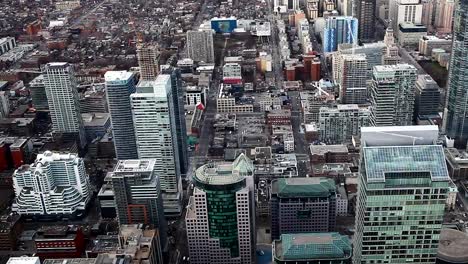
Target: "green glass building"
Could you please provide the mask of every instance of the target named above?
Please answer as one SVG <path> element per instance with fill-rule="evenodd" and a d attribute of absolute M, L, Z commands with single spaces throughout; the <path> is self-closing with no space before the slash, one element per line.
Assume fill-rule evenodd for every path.
<path fill-rule="evenodd" d="M 356 231 L 354 245 L 353 264 L 390 263 L 396 264 L 411 263 L 426 264 L 435 263 L 444 213 L 444 209 L 450 180 L 446 165 L 442 146 L 436 145 L 414 145 L 415 139 L 425 141 L 417 136 L 414 131 L 404 130 L 408 127 L 393 127 L 391 132 L 379 131 L 373 131 L 375 138 L 386 144 L 378 145 L 366 145 L 366 141 L 362 139 L 363 145 L 361 152 L 361 158 L 356 218 Z M 398 128 L 402 128 L 402 134 L 397 134 Z M 407 142 L 414 142 L 410 146 Z"/>
<path fill-rule="evenodd" d="M 195 186 L 193 196 L 190 197 L 186 218 L 187 236 L 191 263 L 196 264 L 218 263 L 223 264 L 227 263 L 250 264 L 254 261 L 255 233 L 255 220 L 253 186 L 253 175 L 254 167 L 252 162 L 242 153 L 233 163 L 226 162 L 206 164 L 196 170 L 193 180 Z"/>

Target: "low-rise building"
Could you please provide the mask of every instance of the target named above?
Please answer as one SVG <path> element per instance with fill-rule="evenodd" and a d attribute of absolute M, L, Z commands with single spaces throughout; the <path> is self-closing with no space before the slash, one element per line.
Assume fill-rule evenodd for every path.
<path fill-rule="evenodd" d="M 436 48 L 440 48 L 450 52 L 452 47 L 452 40 L 447 38 L 439 38 L 435 36 L 423 36 L 419 41 L 419 53 L 425 56 L 431 56 L 432 52 L 432 50 Z"/>
<path fill-rule="evenodd" d="M 349 162 L 349 153 L 347 145 L 310 145 L 311 161 L 312 164 L 327 163 L 344 163 Z"/>
<path fill-rule="evenodd" d="M 279 109 L 277 110 L 273 110 L 267 113 L 267 124 L 272 125 L 290 125 L 291 123 L 291 110 L 287 109 Z"/>
<path fill-rule="evenodd" d="M 269 149 L 269 156 L 260 158 L 261 163 L 255 165 L 255 178 L 271 179 L 289 177 L 298 177 L 297 161 L 297 157 L 294 153 L 282 154 L 271 154 L 271 148 L 267 148 Z"/>
<path fill-rule="evenodd" d="M 84 253 L 85 247 L 85 238 L 80 226 L 65 225 L 63 226 L 44 226 L 37 230 L 37 232 L 34 241 L 36 249 L 36 255 L 42 259 L 51 258 L 78 258 Z"/>
<path fill-rule="evenodd" d="M 445 148 L 444 151 L 448 171 L 451 179 L 456 180 L 468 180 L 468 152 L 454 148 Z"/>
<path fill-rule="evenodd" d="M 253 101 L 253 97 L 251 100 L 248 98 L 236 98 L 231 92 L 232 87 L 229 85 L 220 84 L 219 93 L 216 100 L 217 108 L 218 113 L 252 113 L 254 110 Z"/>
<path fill-rule="evenodd" d="M 206 87 L 200 86 L 187 86 L 185 89 L 185 105 L 188 106 L 195 106 L 200 103 L 201 103 L 206 106 L 206 96 L 207 98 L 206 91 Z"/>

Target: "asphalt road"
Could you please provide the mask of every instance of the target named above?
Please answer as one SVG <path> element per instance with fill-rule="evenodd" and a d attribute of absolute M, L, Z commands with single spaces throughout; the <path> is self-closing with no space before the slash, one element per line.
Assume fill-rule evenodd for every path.
<path fill-rule="evenodd" d="M 399 54 L 403 62 L 412 65 L 417 68 L 418 72 L 418 74 L 427 74 L 425 71 L 419 64 L 410 54 L 405 48 L 401 48 L 400 46 L 399 50 Z"/>

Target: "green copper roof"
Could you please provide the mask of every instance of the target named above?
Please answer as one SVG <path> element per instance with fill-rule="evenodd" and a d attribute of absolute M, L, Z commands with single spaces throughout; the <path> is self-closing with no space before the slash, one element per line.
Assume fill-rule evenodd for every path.
<path fill-rule="evenodd" d="M 329 259 L 346 259 L 351 257 L 352 248 L 351 243 L 348 237 L 335 232 L 331 233 L 310 233 L 288 234 L 283 234 L 280 240 L 275 240 L 274 258 L 282 260 L 306 260 Z"/>
<path fill-rule="evenodd" d="M 285 198 L 292 197 L 328 197 L 330 193 L 334 193 L 336 189 L 334 180 L 328 178 L 318 177 L 313 177 L 309 178 L 282 178 L 277 180 L 273 182 L 273 193 L 277 193 L 279 197 Z"/>

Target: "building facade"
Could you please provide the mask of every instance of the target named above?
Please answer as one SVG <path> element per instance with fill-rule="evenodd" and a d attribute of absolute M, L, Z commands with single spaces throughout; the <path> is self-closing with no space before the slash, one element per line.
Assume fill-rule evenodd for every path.
<path fill-rule="evenodd" d="M 55 225 L 56 226 L 43 226 L 38 229 L 36 234 L 34 237 L 34 242 L 36 250 L 36 256 L 42 259 L 49 258 L 79 258 L 84 252 L 86 244 L 84 235 L 81 227 L 72 225 L 63 225 L 59 226 Z"/>
<path fill-rule="evenodd" d="M 171 89 L 168 94 L 168 98 L 173 102 L 169 102 L 170 107 L 171 119 L 171 130 L 174 135 L 175 133 L 177 144 L 177 149 L 175 157 L 177 159 L 176 162 L 180 167 L 180 173 L 184 176 L 187 172 L 188 167 L 187 138 L 187 132 L 185 116 L 184 99 L 185 95 L 182 84 L 181 73 L 180 69 L 171 67 L 167 67 L 161 70 L 161 74 L 170 75 Z"/>
<path fill-rule="evenodd" d="M 397 127 L 375 128 L 370 127 L 362 130 L 361 141 L 362 145 L 356 214 L 356 225 L 353 264 L 372 263 L 407 263 L 410 258 L 415 263 L 435 263 L 440 233 L 444 216 L 444 211 L 450 179 L 448 173 L 444 156 L 443 147 L 434 143 L 438 136 L 436 126 L 432 132 L 423 130 L 417 131 L 411 127 Z"/>
<path fill-rule="evenodd" d="M 111 117 L 113 140 L 117 159 L 134 159 L 138 158 L 135 135 L 132 116 L 130 99 L 130 95 L 135 92 L 136 80 L 134 74 L 126 71 L 109 71 L 104 76 L 106 84 L 106 94 L 109 110 Z"/>
<path fill-rule="evenodd" d="M 334 53 L 332 58 L 333 76 L 334 80 L 338 83 L 341 78 L 342 62 L 342 58 L 343 54 L 364 54 L 367 61 L 367 75 L 366 79 L 370 80 L 372 76 L 373 67 L 379 65 L 383 65 L 383 56 L 386 50 L 386 44 L 381 42 L 377 42 L 375 43 L 366 43 L 361 46 L 355 46 L 354 48 L 352 44 L 342 44 L 338 46 L 338 52 Z"/>
<path fill-rule="evenodd" d="M 392 65 L 378 66 L 374 67 L 373 77 L 370 96 L 371 106 L 371 120 L 370 124 L 373 126 L 392 126 L 411 125 L 413 117 L 415 90 L 415 86 L 417 75 L 417 71 L 414 66 L 407 64 Z"/>
<path fill-rule="evenodd" d="M 32 103 L 35 109 L 40 110 L 48 110 L 48 103 L 46 91 L 44 81 L 44 77 L 43 75 L 39 75 L 30 82 L 28 86 L 31 94 Z"/>
<path fill-rule="evenodd" d="M 423 6 L 420 0 L 390 0 L 389 3 L 390 6 L 389 11 L 389 18 L 391 21 L 391 26 L 393 29 L 397 29 L 400 23 L 405 23 L 421 24 L 422 20 L 422 14 Z"/>
<path fill-rule="evenodd" d="M 370 122 L 370 107 L 360 107 L 357 105 L 350 104 L 344 105 L 340 104 L 335 107 L 321 107 L 319 117 L 319 137 L 320 141 L 330 144 L 350 143 L 353 136 L 357 136 L 360 135 L 360 128 L 363 127 L 369 126 Z"/>
<path fill-rule="evenodd" d="M 23 165 L 13 173 L 13 185 L 15 192 L 15 199 L 12 209 L 18 214 L 32 217 L 51 216 L 71 216 L 83 213 L 91 197 L 90 184 L 85 169 L 83 160 L 74 154 L 62 154 L 48 151 L 38 155 L 35 162 L 30 165 Z"/>
<path fill-rule="evenodd" d="M 456 4 L 454 17 L 453 38 L 452 51 L 450 60 L 449 75 L 447 86 L 446 107 L 444 111 L 444 126 L 447 136 L 455 140 L 458 147 L 465 148 L 468 137 L 468 103 L 468 83 L 464 77 L 467 76 L 468 62 L 464 59 L 468 57 L 468 27 L 466 27 L 468 20 L 468 2 L 460 0 L 456 0 Z"/>
<path fill-rule="evenodd" d="M 161 242 L 163 248 L 166 243 L 166 238 L 167 224 L 164 215 L 164 210 L 160 186 L 160 178 L 155 172 L 156 160 L 148 159 L 143 159 L 139 160 L 119 160 L 110 176 L 112 187 L 114 193 L 115 205 L 119 224 L 142 224 L 149 225 L 159 229 Z"/>
<path fill-rule="evenodd" d="M 357 18 L 359 22 L 359 37 L 360 41 L 366 42 L 370 42 L 374 39 L 375 27 L 375 18 L 376 0 L 358 0 L 356 3 Z"/>
<path fill-rule="evenodd" d="M 323 31 L 322 40 L 323 42 L 324 52 L 332 52 L 337 51 L 339 44 L 346 43 L 353 43 L 357 44 L 358 40 L 358 19 L 350 16 L 340 16 L 336 17 L 334 16 L 326 19 L 325 27 Z"/>
<path fill-rule="evenodd" d="M 415 106 L 415 116 L 434 115 L 438 114 L 439 105 L 440 101 L 440 88 L 436 82 L 432 78 L 430 75 L 419 75 L 416 83 Z"/>
<path fill-rule="evenodd" d="M 272 239 L 278 239 L 282 234 L 316 232 L 329 232 L 335 230 L 336 220 L 336 191 L 335 182 L 331 179 L 317 177 L 315 178 L 283 178 L 272 181 L 271 202 L 271 231 Z"/>
<path fill-rule="evenodd" d="M 43 69 L 44 83 L 52 122 L 53 132 L 66 135 L 67 134 L 76 135 L 82 147 L 86 145 L 85 133 L 79 107 L 79 101 L 77 89 L 77 79 L 76 81 L 74 70 L 72 65 L 68 63 L 55 62 L 46 64 Z"/>
<path fill-rule="evenodd" d="M 437 1 L 437 14 L 438 14 L 435 20 L 435 25 L 437 29 L 438 32 L 443 33 L 451 33 L 454 19 L 455 4 L 455 0 L 440 0 L 442 1 Z"/>
<path fill-rule="evenodd" d="M 174 104 L 171 75 L 164 74 L 160 74 L 155 81 L 149 82 L 140 82 L 136 92 L 130 96 L 137 149 L 139 159 L 156 159 L 155 172 L 161 177 L 160 181 L 166 215 L 179 215 L 182 210 L 180 203 L 181 177 L 181 165 L 178 161 L 180 160 L 178 143 L 176 115 L 177 112 Z"/>
<path fill-rule="evenodd" d="M 187 208 L 186 225 L 190 262 L 196 264 L 204 264 L 208 263 L 219 264 L 225 263 L 246 264 L 254 263 L 255 245 L 255 206 L 253 188 L 253 174 L 254 168 L 252 162 L 242 153 L 233 163 L 206 164 L 196 170 L 194 177 L 195 187 Z"/>
<path fill-rule="evenodd" d="M 341 74 L 339 82 L 340 84 L 340 94 L 341 102 L 347 104 L 362 104 L 367 102 L 367 80 L 368 64 L 366 56 L 363 54 L 341 54 Z"/>
<path fill-rule="evenodd" d="M 199 62 L 214 63 L 215 58 L 214 54 L 213 33 L 210 29 L 209 31 L 205 30 L 201 31 L 190 30 L 186 32 L 187 38 L 187 45 L 188 57 L 193 60 Z"/>

